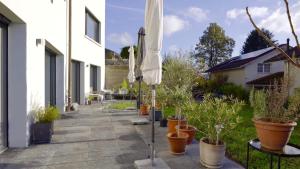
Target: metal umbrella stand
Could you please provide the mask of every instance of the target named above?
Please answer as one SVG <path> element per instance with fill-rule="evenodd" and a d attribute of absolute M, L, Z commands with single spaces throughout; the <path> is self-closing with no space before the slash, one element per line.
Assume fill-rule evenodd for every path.
<path fill-rule="evenodd" d="M 143 76 L 143 80 L 147 85 L 151 86 L 152 96 L 152 121 L 151 130 L 150 159 L 140 160 L 134 162 L 137 169 L 170 169 L 167 165 L 163 160 L 159 158 L 155 158 L 155 153 L 154 149 L 155 141 L 155 129 L 154 125 L 155 121 L 155 101 L 156 93 L 155 89 L 157 84 L 158 86 L 161 82 L 162 74 L 162 61 L 161 57 L 160 52 L 162 48 L 163 30 L 163 0 L 146 0 L 145 17 L 145 34 L 146 34 L 145 38 L 146 54 L 141 67 L 142 72 Z"/>

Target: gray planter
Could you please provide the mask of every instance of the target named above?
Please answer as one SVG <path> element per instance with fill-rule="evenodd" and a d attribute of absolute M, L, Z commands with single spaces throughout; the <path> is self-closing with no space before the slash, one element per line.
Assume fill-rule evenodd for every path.
<path fill-rule="evenodd" d="M 156 110 L 155 113 L 155 121 L 160 121 L 160 120 L 162 117 L 162 112 L 160 110 Z M 152 121 L 152 111 L 150 111 L 149 114 L 149 120 Z"/>
<path fill-rule="evenodd" d="M 31 127 L 31 140 L 32 144 L 41 144 L 50 143 L 51 141 L 52 136 L 53 132 L 53 123 L 33 123 Z"/>

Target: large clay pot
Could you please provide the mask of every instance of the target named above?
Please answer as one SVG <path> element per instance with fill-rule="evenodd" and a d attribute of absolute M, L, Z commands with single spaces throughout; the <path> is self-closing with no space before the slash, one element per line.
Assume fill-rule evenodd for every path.
<path fill-rule="evenodd" d="M 206 138 L 202 138 L 200 141 L 200 163 L 204 166 L 208 168 L 221 168 L 223 164 L 223 161 L 225 157 L 225 144 L 218 145 L 208 144 L 206 140 L 207 140 Z"/>
<path fill-rule="evenodd" d="M 185 133 L 189 135 L 187 142 L 187 144 L 191 144 L 193 140 L 195 137 L 196 132 L 196 128 L 192 126 L 188 125 L 183 125 L 185 126 L 180 126 L 179 128 L 179 132 L 181 132 Z"/>
<path fill-rule="evenodd" d="M 170 147 L 171 153 L 175 155 L 180 155 L 185 153 L 185 149 L 187 142 L 188 134 L 184 133 L 179 133 L 179 136 L 176 131 L 175 133 L 168 133 L 167 135 Z"/>
<path fill-rule="evenodd" d="M 168 118 L 168 125 L 167 123 L 168 129 L 168 133 L 172 133 L 176 132 L 176 127 L 178 124 L 178 119 L 174 118 Z M 187 120 L 183 119 L 181 121 L 180 119 L 180 124 L 179 124 L 180 126 L 185 125 L 186 125 L 186 121 Z"/>
<path fill-rule="evenodd" d="M 144 104 L 140 106 L 140 114 L 143 115 L 149 115 L 150 107 L 150 105 Z"/>
<path fill-rule="evenodd" d="M 282 150 L 284 147 L 288 142 L 292 132 L 297 124 L 296 122 L 284 123 L 279 123 L 267 122 L 262 120 L 258 120 L 252 119 L 255 125 L 256 129 L 257 135 L 261 143 L 262 147 L 266 148 L 270 150 Z"/>

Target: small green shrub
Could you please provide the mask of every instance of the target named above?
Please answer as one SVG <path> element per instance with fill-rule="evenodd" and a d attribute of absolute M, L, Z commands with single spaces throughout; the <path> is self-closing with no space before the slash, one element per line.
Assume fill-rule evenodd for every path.
<path fill-rule="evenodd" d="M 218 88 L 218 92 L 227 96 L 232 96 L 238 99 L 246 101 L 249 99 L 249 92 L 241 86 L 236 85 L 232 83 L 226 83 L 224 84 Z"/>
<path fill-rule="evenodd" d="M 50 123 L 60 118 L 60 112 L 58 108 L 54 106 L 49 106 L 45 108 L 37 108 L 39 109 L 35 110 L 34 115 L 34 119 L 35 123 Z"/>
<path fill-rule="evenodd" d="M 121 89 L 127 89 L 128 91 L 129 87 L 127 80 L 124 79 L 122 82 L 121 87 Z"/>

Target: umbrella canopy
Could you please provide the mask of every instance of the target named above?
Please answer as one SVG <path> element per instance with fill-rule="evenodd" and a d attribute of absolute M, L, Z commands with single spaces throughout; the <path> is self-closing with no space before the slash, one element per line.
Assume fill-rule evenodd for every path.
<path fill-rule="evenodd" d="M 146 4 L 145 19 L 145 31 L 146 37 L 145 35 L 146 54 L 141 67 L 142 72 L 143 76 L 143 80 L 149 85 L 156 85 L 161 83 L 162 73 L 162 61 L 160 52 L 162 47 L 163 33 L 163 0 L 147 0 Z"/>
<path fill-rule="evenodd" d="M 142 66 L 143 59 L 145 56 L 145 30 L 142 26 L 139 30 L 138 35 L 138 45 L 137 52 L 136 67 L 135 71 L 136 75 L 136 77 L 142 77 L 141 64 Z"/>
<path fill-rule="evenodd" d="M 128 77 L 129 83 L 134 83 L 135 79 L 134 70 L 135 65 L 134 50 L 133 46 L 130 46 L 129 51 L 128 49 L 129 55 L 129 70 Z"/>

